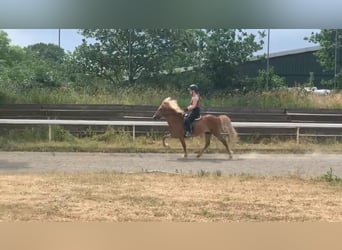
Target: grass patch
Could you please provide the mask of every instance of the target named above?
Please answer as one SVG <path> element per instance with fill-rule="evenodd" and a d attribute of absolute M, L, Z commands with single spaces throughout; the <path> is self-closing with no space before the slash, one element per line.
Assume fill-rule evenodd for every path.
<path fill-rule="evenodd" d="M 48 142 L 47 138 L 40 139 L 40 137 L 32 135 L 21 137 L 19 132 L 13 137 L 4 135 L 0 139 L 0 149 L 6 151 L 36 151 L 47 152 L 51 151 L 60 152 L 136 152 L 145 153 L 143 152 L 159 153 L 182 153 L 183 149 L 178 139 L 168 139 L 169 147 L 163 147 L 161 137 L 159 136 L 138 136 L 134 141 L 130 133 L 126 131 L 116 131 L 110 128 L 104 134 L 94 135 L 89 137 L 79 138 L 63 132 L 58 135 L 59 139 Z M 338 142 L 333 142 L 327 143 L 321 142 L 307 141 L 303 140 L 299 145 L 293 140 L 286 141 L 282 140 L 269 142 L 267 141 L 261 141 L 255 142 L 239 140 L 239 142 L 234 145 L 233 150 L 236 153 L 246 153 L 250 152 L 269 153 L 296 153 L 294 154 L 321 152 L 322 153 L 337 153 L 341 152 L 342 144 Z M 198 137 L 186 141 L 187 147 L 189 153 L 197 153 L 204 145 L 204 138 Z M 210 146 L 205 153 L 226 153 L 225 149 L 221 143 L 215 138 L 213 138 Z"/>
<path fill-rule="evenodd" d="M 320 179 L 327 182 L 331 184 L 342 184 L 342 179 L 338 177 L 338 176 L 333 173 L 333 169 L 331 167 L 327 172 L 327 173 L 323 175 Z"/>
<path fill-rule="evenodd" d="M 0 100 L 2 99 L 9 103 L 23 103 L 46 104 L 115 104 L 138 105 L 159 105 L 164 98 L 169 96 L 177 99 L 181 106 L 187 105 L 189 101 L 189 97 L 187 91 L 174 87 L 165 84 L 162 88 L 156 88 L 144 86 L 105 88 L 100 86 L 92 91 L 84 89 L 80 90 L 71 87 L 27 89 L 23 90 L 13 89 L 6 86 L 0 86 Z M 202 93 L 202 98 L 201 102 L 203 107 L 210 107 L 214 106 L 227 107 L 275 108 L 335 108 L 337 109 L 342 107 L 342 93 L 336 92 L 328 96 L 319 96 L 308 93 L 304 91 L 290 91 L 286 90 L 240 93 L 229 93 L 220 91 L 207 93 Z"/>

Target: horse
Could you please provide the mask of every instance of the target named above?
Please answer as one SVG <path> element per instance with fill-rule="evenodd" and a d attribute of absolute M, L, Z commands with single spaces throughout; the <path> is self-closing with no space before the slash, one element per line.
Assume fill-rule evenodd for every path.
<path fill-rule="evenodd" d="M 205 145 L 200 151 L 197 156 L 198 159 L 208 147 L 210 144 L 211 136 L 214 135 L 225 147 L 230 159 L 233 157 L 233 152 L 230 147 L 225 138 L 224 134 L 228 134 L 229 140 L 231 144 L 237 140 L 238 136 L 237 132 L 232 125 L 231 120 L 227 115 L 215 115 L 208 114 L 204 115 L 201 115 L 201 117 L 193 122 L 193 131 L 192 136 L 194 137 L 199 136 L 205 134 Z M 164 99 L 159 107 L 153 116 L 153 120 L 158 120 L 162 117 L 164 117 L 168 124 L 170 133 L 163 136 L 162 140 L 164 148 L 165 147 L 169 146 L 165 143 L 165 139 L 170 137 L 173 138 L 179 138 L 184 151 L 184 158 L 188 157 L 187 156 L 187 151 L 186 147 L 185 138 L 184 117 L 185 113 L 179 106 L 176 100 L 175 100 L 170 97 Z"/>

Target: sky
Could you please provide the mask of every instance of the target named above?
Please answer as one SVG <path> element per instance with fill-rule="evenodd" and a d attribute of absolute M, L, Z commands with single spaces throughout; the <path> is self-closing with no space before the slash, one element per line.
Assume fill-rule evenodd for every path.
<path fill-rule="evenodd" d="M 304 40 L 304 37 L 310 36 L 312 32 L 319 32 L 319 29 L 270 29 L 270 41 L 269 52 L 273 53 L 316 46 L 316 44 L 310 43 Z M 44 43 L 51 43 L 58 44 L 58 29 L 4 29 L 11 41 L 11 45 L 17 45 L 23 47 L 37 43 L 43 42 Z M 78 29 L 61 29 L 60 34 L 60 45 L 67 51 L 73 52 L 75 48 L 82 43 L 83 36 L 79 34 Z M 267 37 L 265 37 L 264 49 L 255 54 L 260 54 L 267 53 Z M 245 30 L 251 33 L 257 33 L 256 29 L 251 30 Z"/>

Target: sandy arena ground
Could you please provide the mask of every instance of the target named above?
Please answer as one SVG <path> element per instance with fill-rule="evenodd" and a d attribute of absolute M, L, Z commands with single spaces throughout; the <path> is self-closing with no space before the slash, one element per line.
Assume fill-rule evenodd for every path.
<path fill-rule="evenodd" d="M 302 177 L 315 177 L 324 175 L 331 167 L 334 174 L 342 178 L 342 155 L 336 154 L 264 154 L 250 153 L 235 155 L 234 160 L 229 160 L 227 156 L 223 154 L 205 154 L 199 159 L 195 158 L 195 154 L 190 154 L 187 159 L 182 158 L 181 154 L 123 153 L 93 153 L 27 152 L 0 152 L 0 173 L 20 173 L 51 172 L 74 172 L 115 171 L 127 173 L 146 172 L 189 173 L 198 173 L 199 171 L 214 172 L 220 171 L 223 174 L 248 174 L 266 176 L 273 176 L 296 175 Z"/>

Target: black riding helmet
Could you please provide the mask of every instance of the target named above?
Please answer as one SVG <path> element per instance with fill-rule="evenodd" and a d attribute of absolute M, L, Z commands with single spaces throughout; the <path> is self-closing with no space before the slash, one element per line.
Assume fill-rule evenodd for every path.
<path fill-rule="evenodd" d="M 189 90 L 194 90 L 197 94 L 199 90 L 199 89 L 197 85 L 195 84 L 191 84 L 188 89 Z"/>

